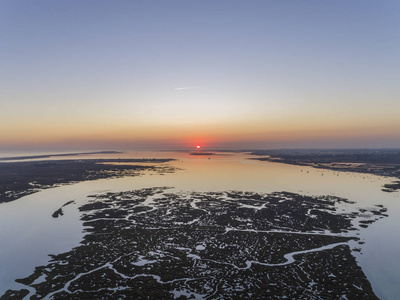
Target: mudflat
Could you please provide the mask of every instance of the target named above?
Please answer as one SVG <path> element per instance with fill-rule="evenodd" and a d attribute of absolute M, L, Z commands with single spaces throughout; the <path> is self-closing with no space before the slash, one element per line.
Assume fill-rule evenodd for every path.
<path fill-rule="evenodd" d="M 126 298 L 145 299 L 230 298 L 266 298 L 270 299 L 293 298 L 319 299 L 323 298 L 376 299 L 369 282 L 353 256 L 348 241 L 358 240 L 356 224 L 366 226 L 384 216 L 385 208 L 379 205 L 371 209 L 365 223 L 366 209 L 355 208 L 347 213 L 337 211 L 336 204 L 352 204 L 347 199 L 331 196 L 312 197 L 286 192 L 266 194 L 236 191 L 214 192 L 170 192 L 168 187 L 155 187 L 123 192 L 91 195 L 92 200 L 80 207 L 86 233 L 80 245 L 65 253 L 54 255 L 47 266 L 38 266 L 31 276 L 16 280 L 27 287 L 20 290 L 8 290 L 0 299 L 16 299 L 27 295 L 34 298 L 75 299 L 119 299 Z"/>

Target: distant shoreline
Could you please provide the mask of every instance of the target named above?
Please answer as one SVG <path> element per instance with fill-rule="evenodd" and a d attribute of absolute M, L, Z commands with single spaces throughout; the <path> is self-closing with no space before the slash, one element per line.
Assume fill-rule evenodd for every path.
<path fill-rule="evenodd" d="M 0 161 L 19 160 L 36 159 L 55 157 L 68 156 L 86 155 L 95 154 L 116 154 L 121 153 L 123 152 L 115 151 L 98 151 L 96 152 L 88 152 L 74 153 L 54 154 L 41 155 L 25 156 L 6 157 L 0 158 Z"/>

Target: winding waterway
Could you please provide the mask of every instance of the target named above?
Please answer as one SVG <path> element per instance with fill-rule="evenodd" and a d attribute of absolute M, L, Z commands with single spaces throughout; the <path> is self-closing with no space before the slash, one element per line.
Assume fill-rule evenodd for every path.
<path fill-rule="evenodd" d="M 381 219 L 366 228 L 360 228 L 359 236 L 365 243 L 357 246 L 362 252 L 353 252 L 364 272 L 370 281 L 377 296 L 382 299 L 396 299 L 400 292 L 400 215 L 400 200 L 399 193 L 386 193 L 381 191 L 381 186 L 392 181 L 387 178 L 364 174 L 338 172 L 277 163 L 249 160 L 249 155 L 241 153 L 218 153 L 212 156 L 190 155 L 186 152 L 148 152 L 140 151 L 114 154 L 103 154 L 76 156 L 76 158 L 173 158 L 177 160 L 166 164 L 180 169 L 174 173 L 160 174 L 153 172 L 145 172 L 141 177 L 129 177 L 91 181 L 44 190 L 9 203 L 0 204 L 0 295 L 10 288 L 18 289 L 22 287 L 13 280 L 31 275 L 35 266 L 46 265 L 50 258 L 47 254 L 55 254 L 67 251 L 79 244 L 83 234 L 78 207 L 88 201 L 87 195 L 107 191 L 116 192 L 158 186 L 174 187 L 174 191 L 187 191 L 210 192 L 233 190 L 265 193 L 285 191 L 308 195 L 333 195 L 355 201 L 358 207 L 373 207 L 378 204 L 387 207 L 389 217 Z M 62 208 L 65 215 L 53 219 L 52 214 L 71 199 L 75 202 Z"/>

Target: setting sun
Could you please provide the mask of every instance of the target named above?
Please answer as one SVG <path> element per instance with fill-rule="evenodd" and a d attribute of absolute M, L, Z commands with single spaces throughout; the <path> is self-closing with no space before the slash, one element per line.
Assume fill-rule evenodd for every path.
<path fill-rule="evenodd" d="M 199 149 L 202 147 L 199 145 L 197 145 L 196 148 Z"/>

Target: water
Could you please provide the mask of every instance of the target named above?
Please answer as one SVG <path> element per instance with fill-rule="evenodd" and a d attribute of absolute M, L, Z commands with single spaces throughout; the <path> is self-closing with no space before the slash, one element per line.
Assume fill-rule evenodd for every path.
<path fill-rule="evenodd" d="M 286 191 L 309 195 L 334 195 L 356 201 L 358 207 L 371 207 L 380 204 L 388 208 L 389 217 L 375 222 L 366 229 L 360 229 L 359 237 L 366 243 L 361 246 L 362 254 L 354 252 L 360 265 L 370 281 L 376 294 L 382 299 L 396 299 L 400 291 L 400 237 L 398 229 L 400 224 L 400 205 L 398 193 L 383 193 L 380 187 L 391 179 L 366 174 L 348 173 L 341 173 L 325 170 L 267 162 L 261 162 L 248 159 L 249 155 L 238 153 L 223 153 L 211 156 L 194 156 L 184 152 L 153 152 L 137 151 L 114 154 L 102 154 L 78 156 L 66 158 L 174 158 L 178 160 L 166 164 L 182 169 L 174 173 L 162 175 L 150 172 L 140 177 L 128 177 L 116 179 L 105 179 L 89 182 L 84 182 L 42 191 L 9 203 L 0 204 L 0 239 L 2 243 L 0 250 L 0 295 L 10 288 L 22 288 L 13 280 L 29 276 L 33 271 L 35 266 L 44 265 L 49 261 L 48 255 L 64 252 L 78 245 L 83 235 L 79 212 L 77 208 L 88 200 L 87 196 L 94 193 L 109 191 L 113 192 L 159 186 L 172 186 L 175 190 L 207 192 L 211 191 L 242 190 L 266 193 L 277 191 Z M 71 199 L 76 202 L 63 208 L 64 215 L 56 219 L 50 215 Z"/>

